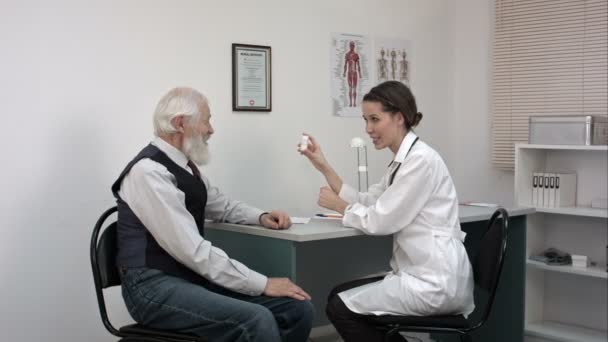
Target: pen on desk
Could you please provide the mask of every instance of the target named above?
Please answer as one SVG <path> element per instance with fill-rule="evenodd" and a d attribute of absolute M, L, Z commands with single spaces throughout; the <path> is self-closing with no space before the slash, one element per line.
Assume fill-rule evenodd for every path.
<path fill-rule="evenodd" d="M 500 205 L 491 203 L 473 202 L 463 202 L 458 204 L 468 206 L 487 207 L 497 207 Z"/>
<path fill-rule="evenodd" d="M 316 214 L 315 216 L 319 217 L 334 218 L 341 218 L 344 216 L 337 214 Z"/>

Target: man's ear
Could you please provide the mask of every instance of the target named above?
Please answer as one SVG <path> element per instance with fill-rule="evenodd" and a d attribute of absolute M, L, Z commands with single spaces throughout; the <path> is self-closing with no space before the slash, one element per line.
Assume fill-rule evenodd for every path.
<path fill-rule="evenodd" d="M 171 119 L 171 123 L 173 127 L 178 131 L 176 132 L 183 133 L 184 131 L 184 124 L 185 124 L 183 115 L 177 115 Z"/>

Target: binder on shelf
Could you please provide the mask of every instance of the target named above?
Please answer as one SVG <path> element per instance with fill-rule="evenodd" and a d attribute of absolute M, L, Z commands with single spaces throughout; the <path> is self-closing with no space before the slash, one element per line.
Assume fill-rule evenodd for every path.
<path fill-rule="evenodd" d="M 534 206 L 538 206 L 538 190 L 539 174 L 538 172 L 534 172 L 533 174 L 532 183 L 532 196 L 531 205 Z"/>
<path fill-rule="evenodd" d="M 538 195 L 536 205 L 538 207 L 543 207 L 543 203 L 544 195 L 543 196 L 544 190 L 544 174 L 542 173 L 538 173 L 539 180 L 538 181 Z"/>
<path fill-rule="evenodd" d="M 555 207 L 572 207 L 576 206 L 576 195 L 577 179 L 575 173 L 568 174 L 556 174 L 555 193 Z"/>
<path fill-rule="evenodd" d="M 544 182 L 543 195 L 543 203 L 542 207 L 548 207 L 549 203 L 549 186 L 550 178 L 549 173 L 543 173 Z"/>
<path fill-rule="evenodd" d="M 556 193 L 555 188 L 556 178 L 556 174 L 550 172 L 549 177 L 549 202 L 547 207 L 551 208 L 555 208 L 556 206 L 555 197 Z"/>

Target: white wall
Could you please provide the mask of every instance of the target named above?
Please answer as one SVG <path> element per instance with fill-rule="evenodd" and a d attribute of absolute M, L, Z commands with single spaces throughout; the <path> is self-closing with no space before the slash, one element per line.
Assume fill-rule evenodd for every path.
<path fill-rule="evenodd" d="M 458 1 L 448 1 L 451 15 L 451 36 L 449 40 L 452 45 L 451 56 L 453 77 L 451 85 L 451 105 L 454 124 L 452 128 L 453 149 L 450 166 L 459 196 L 461 201 L 485 201 L 510 206 L 513 202 L 513 172 L 499 171 L 492 166 L 491 152 L 492 148 L 492 106 L 491 102 L 492 80 L 492 51 L 494 20 L 494 1 L 482 0 L 460 0 Z"/>
<path fill-rule="evenodd" d="M 329 87 L 329 38 L 331 32 L 349 32 L 411 39 L 413 43 L 413 90 L 425 116 L 418 133 L 444 156 L 454 175 L 460 195 L 470 199 L 494 199 L 490 184 L 511 182 L 508 177 L 493 171 L 489 165 L 489 54 L 490 6 L 483 0 L 467 0 L 462 8 L 447 0 L 358 0 L 286 2 L 277 0 L 240 1 L 69 1 L 1 0 L 0 5 L 0 99 L 4 129 L 0 137 L 2 159 L 0 221 L 0 290 L 4 298 L 0 310 L 0 328 L 6 341 L 109 341 L 109 336 L 100 324 L 92 283 L 88 254 L 90 230 L 101 211 L 114 204 L 109 187 L 129 159 L 152 138 L 151 114 L 159 96 L 175 85 L 190 85 L 204 92 L 210 99 L 216 133 L 211 141 L 212 163 L 202 170 L 227 194 L 267 209 L 282 208 L 296 215 L 310 215 L 318 211 L 315 202 L 322 179 L 294 150 L 301 132 L 306 131 L 319 138 L 327 155 L 348 183 L 355 182 L 355 153 L 347 146 L 352 136 L 365 136 L 361 119 L 333 117 L 330 112 Z M 231 112 L 230 44 L 234 42 L 273 46 L 273 111 L 268 115 Z M 391 157 L 386 151 L 370 153 L 370 179 L 379 179 Z M 129 319 L 117 295 L 110 305 L 121 308 L 115 313 L 119 324 Z"/>

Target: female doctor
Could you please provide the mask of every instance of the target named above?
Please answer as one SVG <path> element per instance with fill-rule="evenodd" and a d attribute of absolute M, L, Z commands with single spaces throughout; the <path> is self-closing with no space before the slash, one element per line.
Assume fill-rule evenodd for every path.
<path fill-rule="evenodd" d="M 460 230 L 457 195 L 447 167 L 437 152 L 418 138 L 412 129 L 422 118 L 410 89 L 398 81 L 388 81 L 373 88 L 363 97 L 362 109 L 366 130 L 377 150 L 389 148 L 395 155 L 382 179 L 365 193 L 359 193 L 340 178 L 325 158 L 317 141 L 312 136 L 307 148 L 301 152 L 325 177 L 329 186 L 320 188 L 318 205 L 343 214 L 343 224 L 371 235 L 393 235 L 393 252 L 390 262 L 391 272 L 383 277 L 356 280 L 336 287 L 329 296 L 326 311 L 328 317 L 345 341 L 383 341 L 384 335 L 365 320 L 367 315 L 417 315 L 470 314 L 474 309 L 472 268 L 463 244 L 465 233 Z"/>

